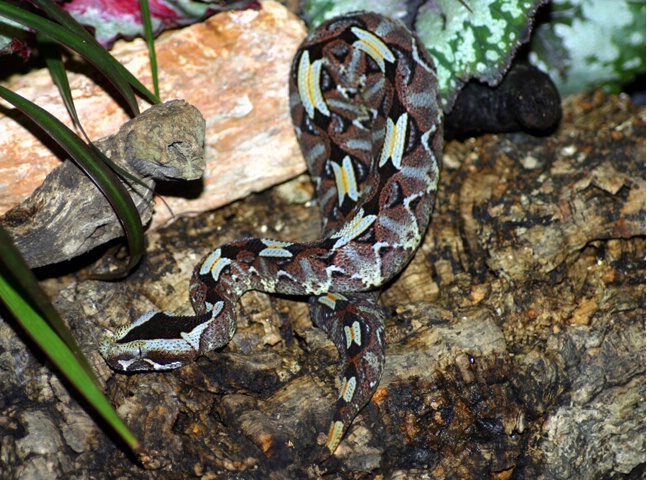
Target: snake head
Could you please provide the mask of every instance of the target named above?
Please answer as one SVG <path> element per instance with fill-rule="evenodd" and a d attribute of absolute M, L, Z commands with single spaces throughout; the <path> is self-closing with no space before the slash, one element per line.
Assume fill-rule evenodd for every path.
<path fill-rule="evenodd" d="M 99 346 L 99 351 L 111 368 L 122 371 L 138 371 L 169 370 L 178 368 L 191 362 L 198 356 L 202 332 L 208 325 L 207 318 L 177 316 L 167 312 L 151 311 L 142 316 L 132 324 L 118 329 L 113 333 L 104 337 Z"/>

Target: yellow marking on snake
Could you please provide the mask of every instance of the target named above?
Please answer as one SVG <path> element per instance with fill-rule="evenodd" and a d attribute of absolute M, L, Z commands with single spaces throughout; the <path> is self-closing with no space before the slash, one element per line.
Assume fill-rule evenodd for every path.
<path fill-rule="evenodd" d="M 259 252 L 259 256 L 270 257 L 290 258 L 294 255 L 292 253 L 284 248 L 293 244 L 290 242 L 284 242 L 266 239 L 261 239 L 261 242 L 268 247 L 264 249 Z"/>
<path fill-rule="evenodd" d="M 395 124 L 391 118 L 387 118 L 386 125 L 385 141 L 382 150 L 379 163 L 379 167 L 383 167 L 390 158 L 392 163 L 396 169 L 400 170 L 402 158 L 404 151 L 404 146 L 406 139 L 406 134 L 408 119 L 408 115 L 404 112 L 398 119 Z"/>
<path fill-rule="evenodd" d="M 356 380 L 355 376 L 347 379 L 345 378 L 342 386 L 340 392 L 339 398 L 343 398 L 346 403 L 350 403 L 354 394 L 356 386 Z"/>
<path fill-rule="evenodd" d="M 345 156 L 342 162 L 341 166 L 335 162 L 331 162 L 335 178 L 337 189 L 339 206 L 343 205 L 344 198 L 346 195 L 355 202 L 359 199 L 359 193 L 354 170 L 351 160 L 349 156 Z"/>
<path fill-rule="evenodd" d="M 298 92 L 304 108 L 311 119 L 314 118 L 316 108 L 324 115 L 329 116 L 330 112 L 322 94 L 320 86 L 321 68 L 324 62 L 320 59 L 316 60 L 311 65 L 309 57 L 309 51 L 305 50 L 301 56 L 297 72 L 297 80 Z"/>
<path fill-rule="evenodd" d="M 344 328 L 346 339 L 346 347 L 348 350 L 354 341 L 358 346 L 361 346 L 361 327 L 358 321 L 354 321 L 351 327 L 345 326 Z"/>
<path fill-rule="evenodd" d="M 340 421 L 335 421 L 331 426 L 327 437 L 326 446 L 332 454 L 336 448 L 339 444 L 342 436 L 344 432 L 344 424 Z"/>
<path fill-rule="evenodd" d="M 351 27 L 351 31 L 359 38 L 353 43 L 353 47 L 359 49 L 372 57 L 379 66 L 383 73 L 385 71 L 385 60 L 391 63 L 395 61 L 395 57 L 392 52 L 380 38 L 373 34 L 357 27 Z"/>
<path fill-rule="evenodd" d="M 349 300 L 345 296 L 335 293 L 329 293 L 324 296 L 318 297 L 318 302 L 326 306 L 332 310 L 334 310 L 336 306 L 336 300 Z"/>
<path fill-rule="evenodd" d="M 329 238 L 338 238 L 337 242 L 331 247 L 334 249 L 340 248 L 341 246 L 345 245 L 365 232 L 376 219 L 378 217 L 373 214 L 364 216 L 364 210 L 360 209 L 352 220 L 345 224 L 343 228 Z"/>
<path fill-rule="evenodd" d="M 200 270 L 200 275 L 205 275 L 210 271 L 215 282 L 219 282 L 219 277 L 223 269 L 231 263 L 231 259 L 221 257 L 221 249 L 216 249 L 208 256 L 202 264 Z"/>

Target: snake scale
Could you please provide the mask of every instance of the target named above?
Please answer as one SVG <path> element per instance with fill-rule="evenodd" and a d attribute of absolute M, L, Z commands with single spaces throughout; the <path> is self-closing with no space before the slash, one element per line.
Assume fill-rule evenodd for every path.
<path fill-rule="evenodd" d="M 384 312 L 376 303 L 380 287 L 403 269 L 422 240 L 432 212 L 439 173 L 439 161 L 443 141 L 442 114 L 433 62 L 419 40 L 401 23 L 373 13 L 360 13 L 330 20 L 312 32 L 297 51 L 291 71 L 290 104 L 294 127 L 310 171 L 324 219 L 321 239 L 306 244 L 249 237 L 220 246 L 202 259 L 195 269 L 189 286 L 195 316 L 179 316 L 166 312 L 152 311 L 103 340 L 99 349 L 111 368 L 128 371 L 175 369 L 193 361 L 198 355 L 228 344 L 236 329 L 236 302 L 248 290 L 295 295 L 308 295 L 313 322 L 325 331 L 339 350 L 343 364 L 340 390 L 323 455 L 332 455 L 357 412 L 368 402 L 378 386 L 385 359 Z"/>

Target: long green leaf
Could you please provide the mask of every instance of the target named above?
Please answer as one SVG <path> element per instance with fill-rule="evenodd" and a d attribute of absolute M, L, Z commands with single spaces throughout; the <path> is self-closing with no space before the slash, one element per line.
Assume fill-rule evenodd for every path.
<path fill-rule="evenodd" d="M 24 113 L 44 130 L 63 147 L 75 162 L 83 169 L 99 188 L 113 207 L 124 229 L 129 247 L 130 259 L 125 271 L 116 273 L 102 278 L 114 278 L 131 270 L 140 260 L 144 250 L 144 236 L 140 216 L 129 194 L 115 173 L 103 163 L 97 151 L 86 144 L 71 130 L 47 111 L 0 85 L 0 96 L 14 105 Z"/>
<path fill-rule="evenodd" d="M 4 2 L 0 2 L 0 14 L 36 31 L 40 34 L 45 35 L 77 52 L 83 56 L 106 76 L 123 96 L 134 113 L 139 115 L 139 108 L 131 87 L 119 70 L 115 68 L 116 61 L 95 41 L 91 41 L 85 36 L 76 33 L 49 20 Z"/>
<path fill-rule="evenodd" d="M 149 52 L 149 56 L 154 93 L 159 98 L 160 97 L 156 56 L 150 11 L 148 1 L 146 0 L 140 0 L 140 5 L 147 46 Z"/>
<path fill-rule="evenodd" d="M 139 442 L 118 416 L 100 389 L 98 381 L 89 366 L 86 358 L 81 353 L 81 358 L 73 352 L 45 320 L 44 315 L 51 321 L 56 320 L 63 323 L 51 303 L 43 310 L 42 299 L 46 297 L 33 274 L 27 266 L 5 231 L 0 227 L 0 243 L 2 250 L 0 257 L 0 298 L 28 334 L 58 369 L 134 452 L 140 450 Z"/>
<path fill-rule="evenodd" d="M 86 141 L 91 142 L 83 128 L 78 116 L 74 103 L 69 84 L 67 74 L 63 62 L 60 48 L 58 44 L 47 37 L 36 33 L 36 39 L 39 50 L 44 59 L 53 81 L 57 87 L 66 108 L 75 125 L 85 137 Z"/>
<path fill-rule="evenodd" d="M 11 275 L 24 293 L 24 297 L 28 298 L 30 302 L 45 318 L 50 319 L 50 325 L 65 343 L 94 382 L 99 386 L 99 381 L 87 360 L 82 353 L 70 331 L 62 321 L 46 295 L 36 280 L 28 265 L 13 244 L 8 234 L 0 226 L 0 245 L 2 245 L 2 253 L 0 257 L 2 264 Z"/>
<path fill-rule="evenodd" d="M 105 61 L 112 65 L 112 68 L 119 72 L 138 92 L 154 104 L 160 103 L 159 96 L 159 91 L 155 94 L 151 93 L 142 83 L 101 46 L 91 34 L 70 15 L 52 0 L 29 0 L 43 10 L 50 18 L 66 28 L 84 38 L 89 42 L 103 50 L 107 57 Z M 109 70 L 103 73 L 107 76 L 113 72 Z"/>

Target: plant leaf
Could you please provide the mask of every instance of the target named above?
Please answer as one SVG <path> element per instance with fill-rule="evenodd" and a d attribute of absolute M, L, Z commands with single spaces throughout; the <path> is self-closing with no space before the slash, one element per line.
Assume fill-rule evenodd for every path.
<path fill-rule="evenodd" d="M 49 17 L 68 29 L 82 37 L 99 52 L 103 52 L 105 58 L 104 61 L 112 69 L 102 70 L 103 74 L 110 79 L 113 70 L 117 72 L 133 87 L 142 95 L 154 104 L 160 103 L 159 96 L 152 93 L 133 75 L 109 53 L 105 49 L 84 27 L 67 12 L 51 0 L 29 0 L 43 10 Z M 84 53 L 78 52 L 82 55 Z"/>
<path fill-rule="evenodd" d="M 62 321 L 42 290 L 35 277 L 13 244 L 8 234 L 0 226 L 0 243 L 2 247 L 0 258 L 0 298 L 26 332 L 74 387 L 92 406 L 95 410 L 127 444 L 134 451 L 140 451 L 139 442 L 118 416 L 100 389 L 98 379 L 67 328 L 62 333 L 59 327 L 51 328 L 55 325 L 64 326 Z"/>
<path fill-rule="evenodd" d="M 152 27 L 151 16 L 148 1 L 146 0 L 140 0 L 140 5 L 142 14 L 142 18 L 145 34 L 146 43 L 148 48 L 152 80 L 155 94 L 159 99 L 159 87 L 157 65 L 154 41 L 154 36 Z"/>
<path fill-rule="evenodd" d="M 9 235 L 0 226 L 0 243 L 3 247 L 0 259 L 4 269 L 3 277 L 7 282 L 10 275 L 13 279 L 12 284 L 21 290 L 21 298 L 28 299 L 33 308 L 39 311 L 41 315 L 48 319 L 50 325 L 75 356 L 95 384 L 100 385 L 99 381 L 86 358 L 85 358 L 69 330 L 61 320 L 48 298 L 39 285 L 29 267 L 13 244 Z M 19 322 L 21 317 L 16 317 Z"/>
<path fill-rule="evenodd" d="M 132 88 L 121 72 L 127 70 L 122 66 L 90 36 L 78 33 L 70 29 L 57 24 L 52 21 L 5 2 L 0 2 L 0 15 L 26 26 L 41 34 L 49 37 L 61 44 L 77 52 L 90 62 L 110 80 L 118 91 L 122 94 L 135 115 L 139 113 L 139 109 Z M 159 102 L 152 93 L 148 92 L 155 103 Z"/>
<path fill-rule="evenodd" d="M 440 93 L 445 111 L 450 110 L 459 91 L 468 80 L 475 79 L 493 86 L 498 84 L 509 67 L 517 48 L 529 39 L 531 28 L 531 21 L 538 7 L 547 0 L 472 0 L 462 3 L 456 0 L 437 0 L 435 9 L 427 8 L 421 9 L 417 16 L 416 31 L 435 61 L 440 88 Z"/>
<path fill-rule="evenodd" d="M 630 82 L 637 76 L 645 73 L 646 17 L 646 6 L 644 0 L 553 0 L 549 7 L 550 17 L 548 21 L 537 26 L 531 41 L 530 62 L 550 74 L 560 93 L 564 95 L 587 89 L 601 87 L 610 92 L 618 93 L 624 85 Z"/>
<path fill-rule="evenodd" d="M 75 125 L 85 137 L 86 141 L 90 141 L 80 122 L 74 103 L 70 88 L 66 71 L 63 64 L 61 52 L 59 45 L 48 37 L 36 33 L 36 40 L 40 52 L 44 59 L 53 81 L 57 87 L 66 108 Z"/>

